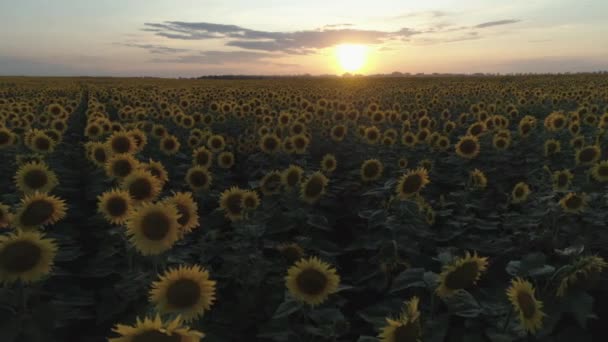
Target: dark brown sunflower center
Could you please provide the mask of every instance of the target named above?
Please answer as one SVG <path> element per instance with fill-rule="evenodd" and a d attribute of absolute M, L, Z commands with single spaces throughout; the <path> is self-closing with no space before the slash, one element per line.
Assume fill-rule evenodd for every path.
<path fill-rule="evenodd" d="M 201 171 L 196 171 L 191 173 L 189 179 L 191 184 L 195 187 L 205 187 L 208 183 L 208 177 L 206 173 Z"/>
<path fill-rule="evenodd" d="M 55 208 L 52 203 L 45 199 L 40 199 L 32 202 L 27 206 L 20 217 L 20 221 L 26 226 L 35 226 L 43 224 L 47 222 L 52 216 L 54 212 Z"/>
<path fill-rule="evenodd" d="M 170 151 L 176 148 L 176 142 L 172 139 L 166 139 L 163 141 L 163 145 L 165 149 Z"/>
<path fill-rule="evenodd" d="M 530 125 L 526 123 L 521 126 L 521 130 L 523 134 L 527 134 L 530 131 L 531 127 Z"/>
<path fill-rule="evenodd" d="M 40 261 L 42 252 L 39 246 L 28 241 L 18 241 L 13 243 L 9 243 L 0 253 L 0 267 L 5 270 L 11 273 L 20 273 L 28 271 L 34 268 Z"/>
<path fill-rule="evenodd" d="M 122 159 L 120 160 L 116 160 L 112 165 L 112 170 L 115 175 L 119 177 L 125 177 L 129 175 L 132 171 L 133 169 L 133 165 L 129 162 L 131 161 L 127 160 Z"/>
<path fill-rule="evenodd" d="M 560 173 L 557 179 L 558 186 L 561 187 L 565 186 L 568 182 L 568 177 L 567 175 L 562 173 L 561 175 Z"/>
<path fill-rule="evenodd" d="M 222 141 L 219 139 L 212 139 L 210 144 L 214 149 L 218 149 L 222 148 Z"/>
<path fill-rule="evenodd" d="M 110 215 L 111 216 L 115 217 L 119 217 L 125 214 L 128 208 L 128 206 L 127 202 L 124 198 L 119 196 L 115 196 L 108 199 L 105 206 L 106 210 Z"/>
<path fill-rule="evenodd" d="M 344 134 L 344 128 L 342 127 L 336 127 L 333 132 L 335 137 L 342 137 Z"/>
<path fill-rule="evenodd" d="M 312 177 L 306 184 L 305 191 L 305 195 L 308 197 L 314 197 L 318 196 L 322 193 L 323 189 L 323 185 L 321 179 L 320 179 L 316 177 Z"/>
<path fill-rule="evenodd" d="M 107 155 L 105 149 L 101 148 L 96 148 L 93 153 L 94 160 L 100 163 L 105 163 L 107 159 Z"/>
<path fill-rule="evenodd" d="M 48 182 L 48 178 L 47 174 L 44 170 L 34 169 L 36 170 L 31 170 L 26 173 L 23 178 L 24 183 L 30 188 L 35 189 L 39 189 L 45 186 Z"/>
<path fill-rule="evenodd" d="M 329 159 L 325 160 L 325 168 L 328 169 L 333 169 L 335 165 L 335 163 L 333 159 Z"/>
<path fill-rule="evenodd" d="M 111 144 L 112 150 L 116 153 L 126 153 L 130 151 L 131 147 L 131 140 L 127 137 L 123 136 L 119 136 L 112 139 Z"/>
<path fill-rule="evenodd" d="M 294 262 L 298 260 L 302 257 L 302 250 L 295 246 L 288 246 L 281 249 L 281 254 L 290 262 Z"/>
<path fill-rule="evenodd" d="M 592 161 L 596 158 L 597 154 L 597 151 L 593 148 L 589 147 L 591 148 L 586 148 L 581 151 L 579 157 L 580 161 L 584 163 L 587 163 Z"/>
<path fill-rule="evenodd" d="M 199 302 L 201 294 L 201 290 L 198 283 L 193 280 L 189 279 L 178 279 L 169 286 L 166 294 L 169 305 L 178 309 L 182 309 L 191 307 L 195 305 Z"/>
<path fill-rule="evenodd" d="M 133 342 L 182 342 L 182 337 L 180 334 L 176 333 L 170 336 L 164 333 L 157 330 L 149 330 L 132 337 L 131 340 Z"/>
<path fill-rule="evenodd" d="M 409 324 L 402 325 L 396 328 L 394 332 L 394 342 L 415 342 L 419 341 L 420 335 L 420 329 L 417 325 L 412 323 L 407 323 Z"/>
<path fill-rule="evenodd" d="M 525 192 L 524 188 L 520 186 L 518 186 L 515 191 L 515 193 L 514 193 L 516 198 L 520 198 L 524 196 Z"/>
<path fill-rule="evenodd" d="M 51 145 L 51 143 L 49 139 L 45 137 L 37 137 L 34 142 L 34 145 L 40 150 L 45 151 L 50 149 Z"/>
<path fill-rule="evenodd" d="M 176 204 L 176 205 L 178 212 L 181 216 L 178 220 L 178 223 L 183 226 L 189 222 L 191 215 L 188 207 L 182 204 Z"/>
<path fill-rule="evenodd" d="M 583 206 L 583 201 L 581 197 L 576 195 L 573 196 L 569 197 L 565 202 L 566 207 L 572 209 L 577 209 Z"/>
<path fill-rule="evenodd" d="M 377 132 L 373 130 L 367 132 L 367 138 L 372 141 L 378 139 L 379 136 Z"/>
<path fill-rule="evenodd" d="M 88 127 L 88 130 L 87 130 L 90 135 L 94 136 L 98 135 L 100 131 L 100 127 L 96 125 L 92 125 Z"/>
<path fill-rule="evenodd" d="M 171 223 L 169 218 L 165 213 L 158 211 L 154 211 L 156 212 L 151 212 L 145 215 L 142 221 L 142 232 L 145 237 L 150 240 L 157 241 L 164 239 L 167 235 L 171 227 Z"/>
<path fill-rule="evenodd" d="M 4 131 L 0 131 L 0 145 L 8 144 L 9 143 L 11 139 L 11 135 L 8 133 Z"/>
<path fill-rule="evenodd" d="M 603 177 L 608 177 L 608 166 L 600 166 L 598 169 L 598 174 Z"/>
<path fill-rule="evenodd" d="M 305 269 L 298 274 L 296 280 L 297 285 L 299 290 L 304 293 L 308 295 L 317 295 L 322 293 L 325 289 L 328 283 L 327 276 L 323 273 L 315 269 Z"/>
<path fill-rule="evenodd" d="M 526 319 L 531 319 L 536 312 L 536 303 L 532 295 L 526 292 L 519 292 L 517 295 L 517 301 L 521 310 L 523 314 Z"/>
<path fill-rule="evenodd" d="M 264 146 L 267 150 L 274 151 L 278 146 L 278 142 L 276 139 L 272 138 L 266 138 L 264 141 Z"/>
<path fill-rule="evenodd" d="M 129 185 L 128 189 L 130 194 L 134 199 L 139 201 L 143 200 L 148 199 L 152 196 L 153 186 L 149 179 L 145 178 L 138 178 Z"/>
<path fill-rule="evenodd" d="M 195 158 L 196 162 L 196 164 L 201 165 L 206 165 L 209 163 L 210 157 L 208 153 L 204 152 L 198 152 Z"/>
<path fill-rule="evenodd" d="M 226 203 L 226 206 L 229 213 L 237 215 L 241 213 L 242 209 L 241 205 L 242 203 L 242 195 L 239 193 L 235 193 L 228 196 Z"/>
<path fill-rule="evenodd" d="M 294 144 L 297 149 L 301 149 L 305 147 L 306 145 L 306 144 L 305 140 L 301 138 L 296 138 L 298 139 L 294 139 Z"/>
<path fill-rule="evenodd" d="M 300 176 L 299 172 L 295 171 L 291 171 L 287 173 L 286 182 L 288 186 L 295 186 L 300 180 Z"/>
<path fill-rule="evenodd" d="M 369 163 L 367 163 L 364 167 L 363 173 L 365 177 L 369 178 L 373 178 L 377 176 L 379 172 L 379 166 L 377 163 L 373 162 Z"/>
<path fill-rule="evenodd" d="M 504 148 L 506 145 L 506 141 L 503 139 L 497 139 L 496 142 L 496 146 L 499 148 Z"/>
<path fill-rule="evenodd" d="M 464 139 L 459 146 L 461 152 L 465 155 L 472 155 L 476 151 L 478 146 L 476 142 L 474 140 L 470 139 Z"/>
<path fill-rule="evenodd" d="M 549 153 L 552 154 L 556 152 L 557 148 L 557 144 L 556 144 L 552 142 L 548 144 L 548 148 L 547 148 Z"/>
<path fill-rule="evenodd" d="M 479 273 L 478 263 L 472 261 L 463 264 L 447 274 L 445 278 L 445 286 L 451 289 L 465 289 L 471 287 L 475 282 Z"/>
<path fill-rule="evenodd" d="M 420 175 L 416 174 L 412 174 L 412 175 L 407 176 L 403 183 L 402 187 L 402 191 L 407 194 L 409 194 L 414 193 L 419 191 L 422 185 L 422 178 Z"/>
<path fill-rule="evenodd" d="M 223 156 L 222 157 L 222 164 L 227 166 L 232 164 L 232 156 L 230 155 L 225 155 Z"/>
<path fill-rule="evenodd" d="M 565 122 L 562 118 L 556 118 L 553 123 L 555 128 L 561 128 Z"/>

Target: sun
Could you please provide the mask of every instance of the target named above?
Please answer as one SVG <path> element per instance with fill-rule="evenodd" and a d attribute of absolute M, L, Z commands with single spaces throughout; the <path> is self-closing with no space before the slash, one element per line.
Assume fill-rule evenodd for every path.
<path fill-rule="evenodd" d="M 360 70 L 365 64 L 367 60 L 367 47 L 363 45 L 349 44 L 342 44 L 336 46 L 336 56 L 341 68 L 347 72 L 354 72 Z"/>

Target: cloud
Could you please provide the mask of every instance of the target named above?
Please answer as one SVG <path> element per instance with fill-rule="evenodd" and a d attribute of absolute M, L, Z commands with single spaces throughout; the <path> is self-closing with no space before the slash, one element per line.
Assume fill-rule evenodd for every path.
<path fill-rule="evenodd" d="M 160 54 L 164 55 L 169 54 L 183 53 L 193 51 L 189 49 L 177 48 L 168 47 L 160 45 L 152 44 L 147 44 L 135 43 L 129 42 L 131 43 L 115 43 L 114 45 L 139 48 L 144 49 L 153 54 Z"/>
<path fill-rule="evenodd" d="M 507 20 L 502 20 L 486 22 L 479 24 L 474 26 L 474 28 L 485 28 L 489 27 L 505 25 L 517 23 L 521 21 L 522 20 L 514 19 L 509 19 Z"/>
<path fill-rule="evenodd" d="M 445 17 L 450 15 L 450 12 L 443 11 L 437 10 L 431 10 L 427 11 L 417 11 L 404 13 L 396 16 L 390 17 L 390 18 L 395 20 L 411 18 L 418 17 L 425 17 L 436 18 Z"/>
<path fill-rule="evenodd" d="M 246 63 L 259 62 L 271 58 L 276 57 L 275 55 L 268 53 L 248 51 L 206 51 L 198 54 L 194 54 L 169 58 L 154 58 L 150 62 L 159 63 L 195 64 L 212 65 L 217 65 L 237 63 Z"/>

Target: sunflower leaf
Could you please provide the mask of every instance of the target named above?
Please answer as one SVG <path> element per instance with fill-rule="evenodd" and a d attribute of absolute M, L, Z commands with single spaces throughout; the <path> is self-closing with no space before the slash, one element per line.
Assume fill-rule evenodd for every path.
<path fill-rule="evenodd" d="M 279 318 L 287 317 L 296 312 L 300 310 L 303 306 L 303 304 L 299 302 L 292 299 L 287 299 L 287 300 L 280 304 L 275 312 L 273 316 L 273 319 L 281 319 Z"/>
<path fill-rule="evenodd" d="M 422 268 L 410 268 L 400 273 L 393 281 L 392 286 L 390 292 L 393 293 L 413 287 L 425 287 L 426 285 L 424 280 L 425 270 Z"/>
<path fill-rule="evenodd" d="M 478 316 L 482 311 L 482 309 L 477 302 L 473 296 L 468 292 L 464 290 L 459 290 L 452 295 L 444 299 L 444 301 L 448 307 L 449 311 L 453 314 L 457 316 L 469 318 L 474 318 Z"/>

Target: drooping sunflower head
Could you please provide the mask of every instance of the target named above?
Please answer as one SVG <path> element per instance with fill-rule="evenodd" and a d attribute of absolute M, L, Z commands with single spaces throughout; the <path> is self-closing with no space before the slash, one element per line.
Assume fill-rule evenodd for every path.
<path fill-rule="evenodd" d="M 585 193 L 578 194 L 576 193 L 569 193 L 560 199 L 559 204 L 565 212 L 570 213 L 576 214 L 581 213 L 585 209 L 587 202 L 587 197 Z"/>
<path fill-rule="evenodd" d="M 469 176 L 469 182 L 472 188 L 477 189 L 485 189 L 487 185 L 487 179 L 486 175 L 482 171 L 478 169 L 474 169 L 473 171 L 470 171 Z"/>
<path fill-rule="evenodd" d="M 577 152 L 575 157 L 577 165 L 590 165 L 598 161 L 601 155 L 601 150 L 599 146 L 595 145 L 591 145 L 580 148 Z"/>
<path fill-rule="evenodd" d="M 140 152 L 143 150 L 147 143 L 147 136 L 145 132 L 141 130 L 136 128 L 131 130 L 127 132 L 128 135 L 132 137 L 136 145 L 135 152 Z"/>
<path fill-rule="evenodd" d="M 608 182 L 608 160 L 604 160 L 597 163 L 591 168 L 591 174 L 594 179 L 599 182 Z"/>
<path fill-rule="evenodd" d="M 41 227 L 49 224 L 53 224 L 64 218 L 66 214 L 66 205 L 64 201 L 55 196 L 37 192 L 33 194 L 25 196 L 16 212 L 13 223 L 17 228 L 24 229 L 32 229 Z"/>
<path fill-rule="evenodd" d="M 564 170 L 556 171 L 552 173 L 553 186 L 554 190 L 557 190 L 562 191 L 568 189 L 574 176 L 571 171 L 570 171 L 566 169 Z"/>
<path fill-rule="evenodd" d="M 276 247 L 277 251 L 286 259 L 289 264 L 292 264 L 304 257 L 305 253 L 304 249 L 296 243 L 282 243 Z"/>
<path fill-rule="evenodd" d="M 260 187 L 263 194 L 268 196 L 280 193 L 282 182 L 282 175 L 280 171 L 269 171 L 265 176 L 264 176 L 260 182 Z"/>
<path fill-rule="evenodd" d="M 197 191 L 203 191 L 208 189 L 213 180 L 212 175 L 208 170 L 208 169 L 202 166 L 192 166 L 188 171 L 185 178 L 188 184 L 192 190 Z"/>
<path fill-rule="evenodd" d="M 107 339 L 110 342 L 199 342 L 204 337 L 203 333 L 182 325 L 181 317 L 178 317 L 172 321 L 163 321 L 157 313 L 156 318 L 150 318 L 146 317 L 143 321 L 138 318 L 136 324 L 133 326 L 118 324 L 113 328 L 113 332 L 121 336 Z"/>
<path fill-rule="evenodd" d="M 461 157 L 468 159 L 474 158 L 479 154 L 480 150 L 479 140 L 476 136 L 472 135 L 468 135 L 460 138 L 459 142 L 456 144 L 455 149 L 456 153 Z"/>
<path fill-rule="evenodd" d="M 241 189 L 236 187 L 232 187 L 222 192 L 219 203 L 220 208 L 224 211 L 225 215 L 229 220 L 234 222 L 242 220 L 244 217 L 243 199 L 244 191 Z"/>
<path fill-rule="evenodd" d="M 464 257 L 458 257 L 451 264 L 444 266 L 444 267 L 440 275 L 440 282 L 436 291 L 439 296 L 443 298 L 449 297 L 457 291 L 463 289 L 468 289 L 475 285 L 480 278 L 482 273 L 487 269 L 488 263 L 488 259 L 485 257 L 479 257 L 476 253 L 472 255 L 468 252 L 466 252 Z"/>
<path fill-rule="evenodd" d="M 140 167 L 140 162 L 136 159 L 130 154 L 118 154 L 110 157 L 107 161 L 105 165 L 105 169 L 107 176 L 117 179 L 123 179 L 128 176 Z"/>
<path fill-rule="evenodd" d="M 134 207 L 134 202 L 130 194 L 127 190 L 116 189 L 112 189 L 98 196 L 98 202 L 97 209 L 109 223 L 120 225 L 126 223 L 129 214 Z"/>
<path fill-rule="evenodd" d="M 273 154 L 277 152 L 281 149 L 281 139 L 275 134 L 268 133 L 268 134 L 263 135 L 260 140 L 259 148 L 265 153 L 269 154 Z"/>
<path fill-rule="evenodd" d="M 311 204 L 317 202 L 325 192 L 327 186 L 329 182 L 329 179 L 319 171 L 317 171 L 309 176 L 306 180 L 301 183 L 300 192 L 300 198 L 307 203 Z"/>
<path fill-rule="evenodd" d="M 528 184 L 527 184 L 523 182 L 518 182 L 514 187 L 512 191 L 511 196 L 512 203 L 519 204 L 517 203 L 522 203 L 526 201 L 531 192 L 530 188 L 529 188 Z"/>
<path fill-rule="evenodd" d="M 368 182 L 377 180 L 382 177 L 383 168 L 383 164 L 377 159 L 370 159 L 363 162 L 360 171 L 361 178 L 364 182 Z"/>
<path fill-rule="evenodd" d="M 383 327 L 379 335 L 380 341 L 385 342 L 420 342 L 422 338 L 422 328 L 420 322 L 420 313 L 418 307 L 419 300 L 418 297 L 413 297 L 410 301 L 406 301 L 404 310 L 398 317 L 393 319 L 386 317 L 387 325 Z"/>
<path fill-rule="evenodd" d="M 146 201 L 152 201 L 156 199 L 160 193 L 162 188 L 161 182 L 149 172 L 142 169 L 137 169 L 130 174 L 121 181 L 121 188 L 129 192 L 132 199 L 138 203 Z"/>
<path fill-rule="evenodd" d="M 117 154 L 129 153 L 134 153 L 137 149 L 137 144 L 134 138 L 130 134 L 125 131 L 119 131 L 114 133 L 107 139 L 106 143 L 110 149 L 112 153 Z"/>
<path fill-rule="evenodd" d="M 21 166 L 18 170 L 14 178 L 15 185 L 20 191 L 26 194 L 30 194 L 35 192 L 48 193 L 58 185 L 58 180 L 56 174 L 43 162 L 31 162 Z"/>
<path fill-rule="evenodd" d="M 520 278 L 512 279 L 511 285 L 507 290 L 507 295 L 515 311 L 518 315 L 521 325 L 525 330 L 534 334 L 538 330 L 542 327 L 542 322 L 545 315 L 542 310 L 543 306 L 543 303 L 535 298 L 535 290 L 531 283 Z"/>
<path fill-rule="evenodd" d="M 430 183 L 427 170 L 423 168 L 419 168 L 414 170 L 410 170 L 402 176 L 397 184 L 396 191 L 397 194 L 401 200 L 405 200 L 420 192 L 426 185 Z"/>
<path fill-rule="evenodd" d="M 284 187 L 288 189 L 292 189 L 300 185 L 300 184 L 304 170 L 300 167 L 296 165 L 290 165 L 287 169 L 283 170 L 281 175 L 282 177 L 281 181 Z"/>
<path fill-rule="evenodd" d="M 554 139 L 548 139 L 544 144 L 544 154 L 546 157 L 559 153 L 561 150 L 561 145 L 559 141 Z"/>
<path fill-rule="evenodd" d="M 176 207 L 168 203 L 159 202 L 161 203 L 144 203 L 129 213 L 127 221 L 127 234 L 130 240 L 137 250 L 143 255 L 157 255 L 169 250 L 178 239 L 179 227 L 178 220 L 180 217 Z"/>
<path fill-rule="evenodd" d="M 183 266 L 169 270 L 162 275 L 159 280 L 153 283 L 150 293 L 150 302 L 154 304 L 157 310 L 162 314 L 179 314 L 186 322 L 191 321 L 203 315 L 205 311 L 209 311 L 215 300 L 215 290 L 216 282 L 209 279 L 209 272 L 200 266 L 194 265 L 189 267 Z"/>
<path fill-rule="evenodd" d="M 164 201 L 175 206 L 180 216 L 177 221 L 179 222 L 180 235 L 186 234 L 199 227 L 200 223 L 199 224 L 198 206 L 190 192 L 177 192 L 172 196 L 165 199 Z"/>
<path fill-rule="evenodd" d="M 604 269 L 608 267 L 608 263 L 600 256 L 584 256 L 579 258 L 573 263 L 562 269 L 560 276 L 559 285 L 556 294 L 559 297 L 563 297 L 568 291 L 577 289 L 586 290 L 592 289 L 598 285 L 600 274 Z"/>
<path fill-rule="evenodd" d="M 325 155 L 324 155 L 321 161 L 321 170 L 326 173 L 330 174 L 337 169 L 337 161 L 334 155 L 332 154 L 327 154 Z"/>
<path fill-rule="evenodd" d="M 220 168 L 227 169 L 231 168 L 234 164 L 235 162 L 234 155 L 232 152 L 228 151 L 224 151 L 219 153 L 217 159 L 218 165 Z"/>
<path fill-rule="evenodd" d="M 340 282 L 340 278 L 335 269 L 328 264 L 315 257 L 311 257 L 307 259 L 301 259 L 288 269 L 287 275 L 285 278 L 287 288 L 292 296 L 296 299 L 314 307 L 326 301 L 329 295 L 337 291 Z"/>
<path fill-rule="evenodd" d="M 34 282 L 39 280 L 50 273 L 57 250 L 57 247 L 53 240 L 44 238 L 42 234 L 32 231 L 27 232 L 23 231 L 19 231 L 16 233 L 7 235 L 0 237 L 0 282 L 5 283 L 11 283 L 17 281 L 28 283 Z"/>

